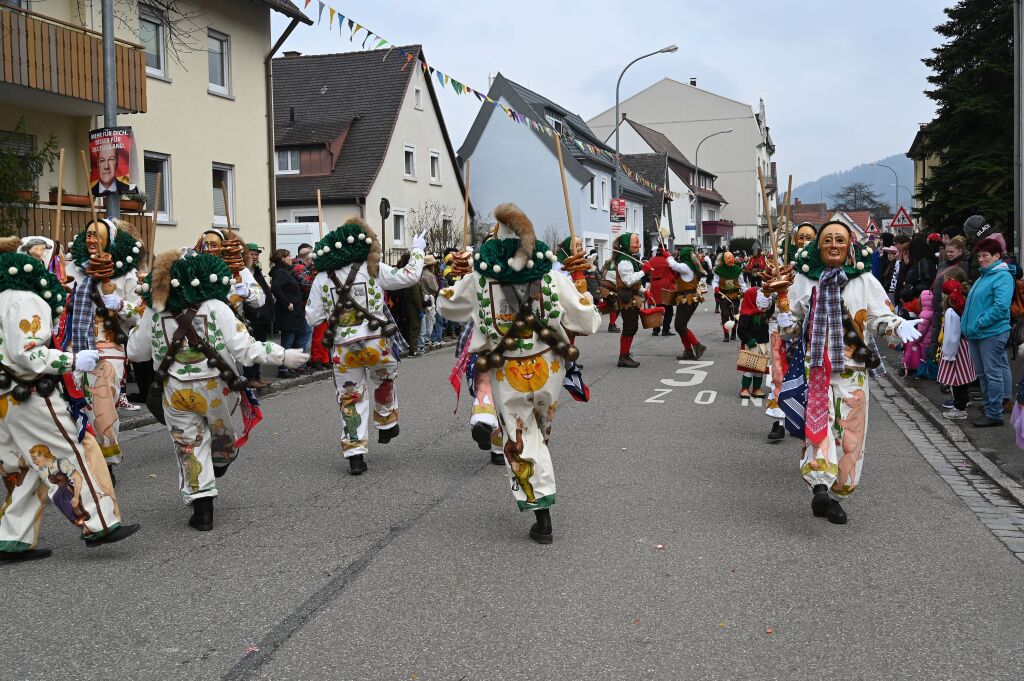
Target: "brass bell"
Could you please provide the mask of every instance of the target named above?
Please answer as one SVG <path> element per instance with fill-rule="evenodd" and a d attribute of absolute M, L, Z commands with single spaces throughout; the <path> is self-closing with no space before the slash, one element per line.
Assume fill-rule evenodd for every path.
<path fill-rule="evenodd" d="M 485 372 L 490 369 L 490 365 L 488 355 L 484 354 L 480 354 L 475 361 L 475 367 L 477 372 Z"/>
<path fill-rule="evenodd" d="M 539 338 L 545 343 L 550 345 L 554 341 L 556 337 L 553 331 L 549 328 L 545 327 L 540 330 L 538 334 Z"/>
<path fill-rule="evenodd" d="M 505 363 L 505 358 L 501 352 L 496 350 L 492 352 L 488 355 L 488 361 L 491 367 L 496 369 L 501 367 Z"/>
<path fill-rule="evenodd" d="M 389 323 L 382 327 L 381 332 L 382 336 L 389 338 L 398 332 L 398 328 L 396 324 L 393 323 Z"/>
<path fill-rule="evenodd" d="M 49 377 L 45 377 L 38 380 L 36 384 L 36 390 L 38 394 L 44 397 L 47 397 L 53 393 L 56 387 L 56 383 L 54 379 Z"/>
<path fill-rule="evenodd" d="M 561 356 L 565 357 L 568 351 L 569 345 L 566 341 L 559 341 L 555 346 L 555 351 Z"/>
<path fill-rule="evenodd" d="M 517 332 L 521 332 L 526 329 L 526 324 L 522 319 L 518 319 L 513 322 L 513 329 Z"/>
<path fill-rule="evenodd" d="M 860 337 L 855 330 L 848 330 L 844 335 L 844 340 L 845 344 L 850 345 L 855 345 L 860 341 Z"/>
<path fill-rule="evenodd" d="M 370 317 L 367 322 L 368 328 L 372 331 L 377 330 L 380 326 L 379 322 L 374 318 Z"/>
<path fill-rule="evenodd" d="M 12 394 L 15 400 L 19 402 L 25 402 L 30 398 L 32 393 L 31 388 L 23 384 L 19 384 L 14 387 Z"/>
<path fill-rule="evenodd" d="M 570 345 L 564 354 L 564 357 L 568 360 L 573 362 L 577 360 L 580 354 L 578 349 L 574 346 Z"/>
<path fill-rule="evenodd" d="M 510 351 L 515 350 L 517 344 L 515 338 L 511 337 L 504 337 L 501 342 L 503 349 Z"/>
<path fill-rule="evenodd" d="M 537 323 L 537 319 L 535 315 L 530 313 L 523 317 L 523 321 L 525 325 L 529 326 L 530 328 L 534 328 Z"/>
<path fill-rule="evenodd" d="M 12 380 L 11 376 L 5 372 L 0 372 L 0 388 L 5 390 L 11 386 Z"/>
<path fill-rule="evenodd" d="M 854 360 L 860 363 L 865 363 L 868 358 L 870 354 L 868 348 L 864 346 L 860 346 L 854 350 L 853 355 Z"/>
<path fill-rule="evenodd" d="M 234 376 L 234 372 L 230 370 L 226 369 L 221 371 L 219 375 L 222 380 L 228 383 L 233 380 Z"/>
<path fill-rule="evenodd" d="M 865 366 L 869 369 L 875 369 L 879 367 L 881 363 L 880 357 L 875 353 L 870 351 L 867 357 L 864 361 Z"/>

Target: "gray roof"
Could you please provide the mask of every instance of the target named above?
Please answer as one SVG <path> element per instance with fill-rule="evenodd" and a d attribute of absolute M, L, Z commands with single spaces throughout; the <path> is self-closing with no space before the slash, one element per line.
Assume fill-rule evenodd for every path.
<path fill-rule="evenodd" d="M 630 154 L 623 154 L 622 159 L 631 169 L 656 185 L 670 189 L 668 185 L 668 154 L 662 153 Z M 650 196 L 643 201 L 646 208 L 643 219 L 645 234 L 658 234 L 658 222 L 663 212 L 665 197 L 659 192 L 649 192 Z M 669 218 L 669 224 L 663 226 L 670 228 L 674 237 L 674 227 L 671 223 L 671 212 Z"/>
<path fill-rule="evenodd" d="M 421 45 L 334 54 L 282 57 L 273 60 L 275 147 L 325 144 L 345 133 L 345 138 L 330 176 L 281 175 L 277 177 L 277 199 L 280 204 L 308 204 L 321 189 L 324 204 L 352 203 L 367 196 L 377 177 L 388 149 L 411 76 L 418 67 L 414 62 L 403 68 L 407 61 L 403 53 L 423 59 Z M 458 167 L 431 78 L 423 78 L 424 83 L 439 122 L 452 164 Z M 464 192 L 462 175 L 456 172 L 460 190 Z M 291 109 L 296 119 L 291 123 Z"/>
<path fill-rule="evenodd" d="M 687 185 L 691 191 L 697 190 L 694 184 L 690 183 L 687 178 L 695 170 L 695 166 L 674 144 L 668 137 L 658 131 L 626 118 L 627 122 L 655 152 L 667 153 L 669 165 L 673 170 Z M 722 204 L 727 203 L 724 198 L 717 190 L 700 188 L 698 192 L 702 201 L 712 202 Z M 708 176 L 714 180 L 717 176 L 701 168 L 700 174 Z"/>

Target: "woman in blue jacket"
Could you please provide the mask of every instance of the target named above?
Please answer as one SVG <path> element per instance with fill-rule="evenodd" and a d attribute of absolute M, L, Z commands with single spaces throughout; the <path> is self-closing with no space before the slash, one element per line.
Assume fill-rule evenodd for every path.
<path fill-rule="evenodd" d="M 1010 306 L 1014 290 L 1014 281 L 1008 265 L 1001 260 L 1006 247 L 1001 235 L 982 239 L 974 248 L 980 267 L 980 275 L 970 289 L 962 319 L 962 332 L 967 337 L 974 367 L 980 379 L 984 400 L 984 415 L 971 421 L 975 427 L 1003 426 L 1004 422 L 1003 413 L 1003 399 L 1010 394 L 1012 379 L 1006 349 L 1010 328 Z"/>

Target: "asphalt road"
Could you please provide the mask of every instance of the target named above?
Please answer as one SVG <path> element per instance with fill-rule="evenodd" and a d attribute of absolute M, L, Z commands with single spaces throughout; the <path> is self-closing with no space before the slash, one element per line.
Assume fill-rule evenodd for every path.
<path fill-rule="evenodd" d="M 740 404 L 734 344 L 722 344 L 711 311 L 697 313 L 696 327 L 709 346 L 703 377 L 675 361 L 679 338 L 655 338 L 643 330 L 634 347 L 640 370 L 615 369 L 618 337 L 603 333 L 580 342 L 593 400 L 584 406 L 564 396 L 552 440 L 558 484 L 553 546 L 536 546 L 526 534 L 533 515 L 516 512 L 505 476 L 470 439 L 466 398 L 456 416 L 449 382 L 450 350 L 403 363 L 399 382 L 402 435 L 389 446 L 372 446 L 367 475 L 350 477 L 337 445 L 337 414 L 329 382 L 311 384 L 266 399 L 267 418 L 221 485 L 213 533 L 192 532 L 175 486 L 175 467 L 166 432 L 153 426 L 125 437 L 126 462 L 117 472 L 122 508 L 144 531 L 119 545 L 87 550 L 51 507 L 46 513 L 43 544 L 56 550 L 49 560 L 3 569 L 0 679 L 684 679 L 1020 679 L 1024 663 L 1024 564 L 979 519 L 874 399 L 863 485 L 847 504 L 851 524 L 837 527 L 810 515 L 810 494 L 799 476 L 797 441 L 765 445 L 768 422 L 759 406 Z"/>

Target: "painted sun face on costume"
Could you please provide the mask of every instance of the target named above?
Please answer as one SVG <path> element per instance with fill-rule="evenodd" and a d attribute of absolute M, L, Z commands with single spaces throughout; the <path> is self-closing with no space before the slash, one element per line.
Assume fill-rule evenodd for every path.
<path fill-rule="evenodd" d="M 367 347 L 360 350 L 347 352 L 344 359 L 345 365 L 351 368 L 362 368 L 377 365 L 380 360 L 380 352 L 376 349 L 371 347 Z"/>
<path fill-rule="evenodd" d="M 546 360 L 542 355 L 532 357 L 522 358 L 511 358 L 507 359 L 504 369 L 508 384 L 518 392 L 526 393 L 540 390 L 548 381 L 550 370 Z"/>
<path fill-rule="evenodd" d="M 105 251 L 109 242 L 108 230 L 106 224 L 95 222 L 88 226 L 85 237 L 85 241 L 87 252 L 91 255 Z"/>
<path fill-rule="evenodd" d="M 801 248 L 815 239 L 816 235 L 814 228 L 809 225 L 804 225 L 798 229 L 795 239 L 796 248 Z"/>
<path fill-rule="evenodd" d="M 826 267 L 833 268 L 842 267 L 848 257 L 850 245 L 850 236 L 846 229 L 839 225 L 828 225 L 821 233 L 818 239 L 819 250 L 822 261 Z"/>
<path fill-rule="evenodd" d="M 207 233 L 203 235 L 203 239 L 205 246 L 207 252 L 213 255 L 220 256 L 221 247 L 223 240 L 217 233 Z"/>
<path fill-rule="evenodd" d="M 727 251 L 723 255 L 723 263 L 727 266 L 731 266 L 735 265 L 736 259 L 733 253 Z"/>

